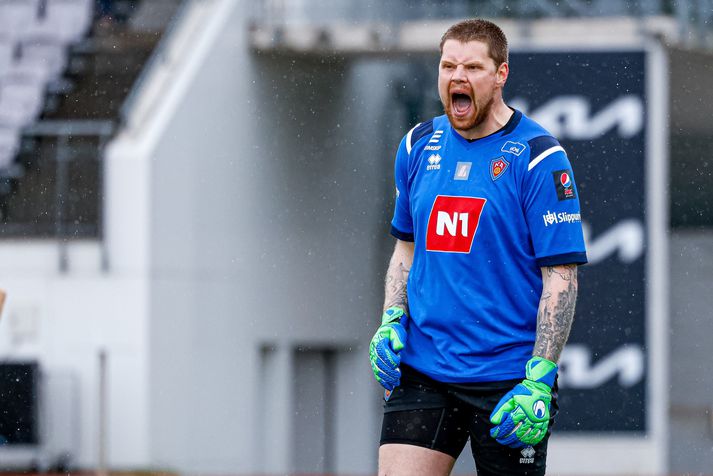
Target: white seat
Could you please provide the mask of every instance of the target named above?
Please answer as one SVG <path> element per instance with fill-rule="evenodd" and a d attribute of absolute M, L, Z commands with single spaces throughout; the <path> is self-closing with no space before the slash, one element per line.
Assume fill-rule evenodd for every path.
<path fill-rule="evenodd" d="M 31 25 L 36 22 L 38 11 L 39 0 L 0 0 L 0 32 L 12 38 L 20 36 Z"/>
<path fill-rule="evenodd" d="M 4 81 L 12 80 L 15 78 L 25 78 L 35 83 L 41 83 L 45 86 L 55 76 L 51 73 L 50 66 L 40 61 L 29 60 L 25 61 L 18 60 L 11 63 L 10 67 L 4 77 Z"/>
<path fill-rule="evenodd" d="M 54 36 L 64 43 L 74 43 L 86 35 L 92 23 L 93 3 L 89 0 L 47 0 L 44 15 L 38 18 L 23 34 L 23 38 L 42 36 Z"/>
<path fill-rule="evenodd" d="M 9 167 L 12 163 L 19 149 L 20 141 L 20 130 L 16 128 L 0 127 L 0 169 Z"/>
<path fill-rule="evenodd" d="M 37 119 L 42 108 L 44 96 L 44 83 L 37 82 L 36 78 L 30 76 L 24 77 L 19 75 L 15 75 L 5 79 L 0 88 L 0 125 L 10 126 L 17 128 L 25 127 Z"/>
<path fill-rule="evenodd" d="M 14 48 L 14 42 L 10 41 L 9 38 L 0 38 L 0 78 L 6 74 L 9 70 L 11 64 L 13 60 Z"/>
<path fill-rule="evenodd" d="M 26 107 L 26 105 L 22 100 L 22 99 L 15 96 L 0 98 L 0 125 L 20 128 L 28 126 L 35 120 L 36 116 L 32 114 L 31 107 Z"/>
<path fill-rule="evenodd" d="M 60 77 L 65 68 L 67 60 L 67 52 L 65 46 L 52 38 L 38 38 L 30 40 L 23 40 L 20 45 L 20 58 L 15 64 L 14 69 L 24 70 L 30 74 L 33 72 L 45 72 L 41 75 L 46 81 Z"/>
<path fill-rule="evenodd" d="M 8 168 L 12 163 L 14 159 L 14 155 L 4 151 L 0 145 L 0 169 L 4 168 Z"/>

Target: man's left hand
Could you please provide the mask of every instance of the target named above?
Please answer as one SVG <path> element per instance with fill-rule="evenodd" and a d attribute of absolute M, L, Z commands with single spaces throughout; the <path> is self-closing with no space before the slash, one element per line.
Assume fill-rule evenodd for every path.
<path fill-rule="evenodd" d="M 557 365 L 549 360 L 539 357 L 534 357 L 526 364 L 526 379 L 505 395 L 496 406 L 490 417 L 490 421 L 495 427 L 491 429 L 490 434 L 499 443 L 514 448 L 518 448 L 539 443 L 547 433 L 550 417 L 551 390 L 557 371 Z"/>

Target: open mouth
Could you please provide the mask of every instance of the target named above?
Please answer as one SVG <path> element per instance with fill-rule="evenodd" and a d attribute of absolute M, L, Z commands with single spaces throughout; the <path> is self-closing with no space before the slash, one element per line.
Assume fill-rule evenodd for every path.
<path fill-rule="evenodd" d="M 469 95 L 462 93 L 452 93 L 451 97 L 451 101 L 452 105 L 454 111 L 457 116 L 465 116 L 470 111 L 472 104 L 472 100 Z"/>

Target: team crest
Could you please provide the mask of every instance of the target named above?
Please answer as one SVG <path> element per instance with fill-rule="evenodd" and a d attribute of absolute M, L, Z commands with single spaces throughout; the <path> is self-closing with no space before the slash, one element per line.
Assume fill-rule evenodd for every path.
<path fill-rule="evenodd" d="M 502 156 L 492 160 L 490 166 L 490 174 L 493 181 L 497 180 L 506 171 L 510 164 L 506 159 Z"/>

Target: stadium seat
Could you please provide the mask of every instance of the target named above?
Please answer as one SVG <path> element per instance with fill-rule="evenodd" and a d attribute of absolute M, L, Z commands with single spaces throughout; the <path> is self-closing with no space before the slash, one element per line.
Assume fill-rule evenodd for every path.
<path fill-rule="evenodd" d="M 0 0 L 0 169 L 4 168 L 15 155 L 21 136 L 21 128 L 29 125 L 38 118 L 43 106 L 44 94 L 48 83 L 61 77 L 66 67 L 69 44 L 75 43 L 86 35 L 92 24 L 94 0 Z"/>
<path fill-rule="evenodd" d="M 17 129 L 0 126 L 0 170 L 9 167 L 13 160 L 15 155 L 19 149 L 20 137 L 19 131 Z"/>
<path fill-rule="evenodd" d="M 54 37 L 39 37 L 41 38 L 27 39 L 22 41 L 20 45 L 20 58 L 15 64 L 14 68 L 27 73 L 32 74 L 36 72 L 38 76 L 44 79 L 44 82 L 57 77 L 63 72 L 66 66 L 66 48 Z"/>
<path fill-rule="evenodd" d="M 24 32 L 29 25 L 36 21 L 39 8 L 39 0 L 0 0 L 0 32 L 14 39 Z"/>
<path fill-rule="evenodd" d="M 15 61 L 11 64 L 10 68 L 4 77 L 4 81 L 13 81 L 13 78 L 25 78 L 33 83 L 38 83 L 43 86 L 47 84 L 52 78 L 49 65 L 46 64 L 38 60 L 29 60 L 23 61 Z"/>
<path fill-rule="evenodd" d="M 94 0 L 0 0 L 0 171 L 13 162 L 22 134 L 21 129 L 33 123 L 38 118 L 43 106 L 45 90 L 48 83 L 61 77 L 67 65 L 68 45 L 79 41 L 89 32 L 93 19 Z"/>
<path fill-rule="evenodd" d="M 15 76 L 6 77 L 0 87 L 0 125 L 18 128 L 24 127 L 32 123 L 38 116 L 42 108 L 44 92 L 44 84 L 37 81 L 37 78 L 31 76 L 13 75 Z"/>
<path fill-rule="evenodd" d="M 77 42 L 87 33 L 92 21 L 93 4 L 91 0 L 46 0 L 46 6 L 44 10 L 44 14 L 39 16 L 30 26 L 22 36 L 26 38 L 41 36 L 55 37 L 64 44 Z"/>
<path fill-rule="evenodd" d="M 8 38 L 0 38 L 0 79 L 8 73 L 11 64 L 13 59 L 14 47 L 14 43 Z"/>

